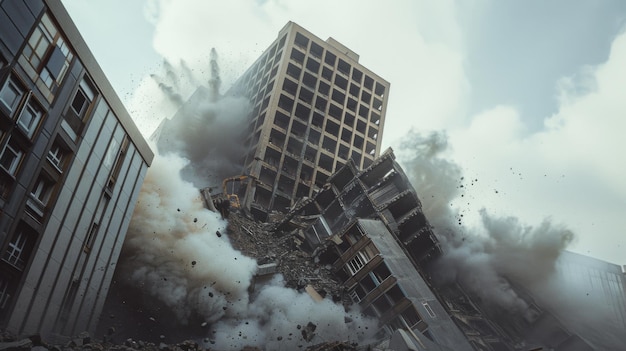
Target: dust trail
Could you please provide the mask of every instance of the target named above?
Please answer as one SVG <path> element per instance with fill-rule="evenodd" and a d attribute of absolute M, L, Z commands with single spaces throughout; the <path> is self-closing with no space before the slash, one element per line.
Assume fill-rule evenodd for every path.
<path fill-rule="evenodd" d="M 221 84 L 217 52 L 213 48 L 210 59 L 210 76 L 207 87 L 200 86 L 184 104 L 178 102 L 182 93 L 176 91 L 176 87 L 182 89 L 179 76 L 184 77 L 192 71 L 185 64 L 181 63 L 182 69 L 177 69 L 169 64 L 164 67 L 167 72 L 164 78 L 154 77 L 165 96 L 179 107 L 175 116 L 162 122 L 155 136 L 158 135 L 157 146 L 160 154 L 174 153 L 190 161 L 183 169 L 183 178 L 191 182 L 198 188 L 220 185 L 221 179 L 241 173 L 240 160 L 244 154 L 245 148 L 243 141 L 246 137 L 248 117 L 251 110 L 250 102 L 245 99 L 232 96 L 221 96 L 219 91 Z M 197 80 L 192 74 L 189 78 L 184 78 L 187 86 Z M 171 85 L 160 82 L 168 77 L 174 77 Z"/>
<path fill-rule="evenodd" d="M 442 157 L 449 146 L 446 133 L 435 132 L 425 135 L 412 131 L 402 140 L 400 147 L 401 162 L 423 203 L 425 215 L 434 227 L 444 249 L 444 255 L 436 267 L 436 278 L 442 282 L 457 281 L 484 300 L 501 308 L 517 312 L 524 313 L 528 307 L 526 302 L 518 296 L 507 281 L 501 275 L 496 257 L 498 250 L 492 250 L 496 243 L 487 238 L 475 235 L 460 236 L 457 232 L 458 211 L 451 207 L 451 202 L 460 196 L 459 182 L 462 177 L 461 168 L 455 163 Z M 483 220 L 490 220 L 488 214 L 484 211 Z M 510 229 L 515 230 L 515 225 L 511 223 Z M 500 231 L 491 232 L 497 235 Z"/>
<path fill-rule="evenodd" d="M 128 281 L 140 282 L 144 290 L 156 297 L 174 311 L 180 322 L 186 324 L 194 314 L 203 316 L 211 322 L 244 310 L 247 303 L 247 287 L 256 268 L 256 262 L 233 249 L 226 238 L 217 236 L 216 231 L 224 232 L 226 224 L 217 214 L 204 209 L 198 190 L 191 184 L 182 180 L 178 173 L 183 167 L 186 161 L 174 155 L 158 155 L 146 176 L 130 226 L 119 266 Z"/>

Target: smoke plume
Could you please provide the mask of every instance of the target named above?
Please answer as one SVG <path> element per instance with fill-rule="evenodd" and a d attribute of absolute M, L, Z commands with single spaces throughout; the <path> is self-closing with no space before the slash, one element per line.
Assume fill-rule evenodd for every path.
<path fill-rule="evenodd" d="M 219 96 L 218 65 L 214 54 L 209 87 L 202 87 L 193 95 L 191 104 L 180 107 L 177 116 L 169 121 L 155 136 L 170 138 L 165 147 L 161 147 L 147 173 L 129 228 L 115 278 L 124 285 L 119 287 L 124 302 L 134 295 L 144 296 L 141 300 L 158 303 L 162 308 L 149 308 L 154 315 L 149 318 L 169 330 L 180 330 L 182 325 L 207 347 L 223 350 L 238 350 L 247 345 L 275 349 L 293 350 L 330 340 L 364 341 L 371 337 L 377 328 L 376 322 L 362 316 L 357 309 L 346 311 L 343 306 L 328 300 L 316 302 L 307 294 L 286 288 L 280 276 L 267 285 L 257 284 L 256 291 L 250 292 L 251 282 L 257 267 L 255 260 L 232 248 L 226 233 L 226 223 L 219 215 L 204 208 L 197 185 L 226 174 L 229 170 L 223 165 L 236 163 L 231 149 L 240 150 L 233 145 L 241 144 L 239 125 L 246 120 L 249 104 L 244 100 Z M 164 98 L 172 104 L 178 104 L 178 96 L 182 96 L 179 76 L 190 73 L 190 68 L 177 69 L 168 64 L 166 74 L 158 80 Z"/>
<path fill-rule="evenodd" d="M 451 206 L 453 202 L 463 197 L 463 188 L 479 180 L 466 180 L 457 164 L 443 157 L 449 146 L 446 133 L 435 132 L 426 135 L 411 131 L 404 139 L 400 147 L 403 164 L 424 205 L 424 211 L 443 245 L 444 255 L 437 264 L 437 276 L 441 283 L 457 281 L 488 304 L 500 309 L 525 315 L 529 306 L 513 289 L 507 279 L 511 279 L 525 285 L 539 283 L 545 280 L 554 270 L 555 262 L 559 255 L 573 239 L 573 233 L 567 229 L 553 224 L 547 219 L 537 227 L 523 225 L 515 217 L 501 218 L 493 218 L 484 207 L 480 212 L 480 219 L 483 229 L 480 233 L 462 227 L 463 212 Z"/>
<path fill-rule="evenodd" d="M 457 164 L 445 158 L 445 154 L 449 147 L 446 134 L 437 132 L 426 135 L 411 130 L 400 145 L 399 159 L 422 201 L 425 213 L 443 246 L 444 256 L 435 264 L 433 277 L 441 284 L 457 282 L 474 295 L 494 314 L 509 319 L 511 313 L 524 317 L 528 322 L 536 317 L 529 305 L 536 303 L 552 312 L 574 332 L 582 336 L 597 349 L 618 350 L 626 343 L 618 307 L 606 305 L 608 299 L 600 287 L 590 290 L 589 282 L 577 276 L 579 267 L 571 268 L 566 267 L 572 259 L 563 260 L 564 251 L 574 239 L 574 234 L 564 226 L 553 223 L 549 218 L 535 226 L 526 225 L 513 216 L 495 217 L 484 208 L 477 207 L 466 196 L 465 190 L 480 179 L 467 179 Z M 479 211 L 479 225 L 475 227 L 466 226 L 464 215 L 468 211 L 452 204 L 460 204 Z M 532 301 L 518 294 L 520 288 L 532 294 Z"/>
<path fill-rule="evenodd" d="M 197 80 L 185 62 L 181 62 L 181 68 L 177 69 L 167 62 L 164 66 L 164 76 L 152 75 L 166 98 L 179 108 L 173 118 L 163 121 L 153 136 L 157 141 L 157 147 L 160 154 L 174 153 L 190 161 L 182 171 L 183 178 L 193 183 L 196 187 L 201 188 L 219 184 L 223 178 L 239 174 L 241 170 L 240 160 L 244 154 L 244 142 L 246 135 L 248 118 L 251 108 L 249 101 L 243 98 L 231 96 L 221 96 L 219 91 L 221 84 L 217 52 L 213 48 L 210 60 L 210 76 L 207 87 L 199 86 L 184 105 L 181 91 L 184 90 L 180 83 L 181 77 L 187 77 L 185 86 L 194 85 Z"/>

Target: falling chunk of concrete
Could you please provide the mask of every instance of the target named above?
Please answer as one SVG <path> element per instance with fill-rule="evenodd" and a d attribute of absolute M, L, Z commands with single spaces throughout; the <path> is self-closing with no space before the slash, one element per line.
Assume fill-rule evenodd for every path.
<path fill-rule="evenodd" d="M 315 323 L 309 322 L 302 330 L 302 335 L 303 339 L 309 342 L 315 337 L 315 333 L 314 333 L 317 327 Z"/>

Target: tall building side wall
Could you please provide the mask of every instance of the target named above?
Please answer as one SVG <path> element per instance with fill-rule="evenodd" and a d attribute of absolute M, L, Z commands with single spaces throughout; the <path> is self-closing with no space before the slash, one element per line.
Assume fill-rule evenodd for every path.
<path fill-rule="evenodd" d="M 0 1 L 0 161 L 0 291 L 0 327 L 19 335 L 36 333 L 74 335 L 84 330 L 93 331 L 109 287 L 140 188 L 153 154 L 104 76 L 59 0 L 35 1 Z"/>

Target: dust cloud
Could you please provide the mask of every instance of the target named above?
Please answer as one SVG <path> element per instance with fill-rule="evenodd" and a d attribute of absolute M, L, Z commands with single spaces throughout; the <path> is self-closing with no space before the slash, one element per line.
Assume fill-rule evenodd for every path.
<path fill-rule="evenodd" d="M 152 76 L 163 94 L 178 110 L 172 118 L 164 120 L 153 135 L 153 139 L 157 139 L 157 149 L 160 154 L 176 154 L 190 161 L 182 170 L 183 179 L 191 182 L 198 188 L 218 185 L 223 178 L 241 173 L 241 159 L 245 151 L 243 140 L 247 137 L 248 116 L 251 111 L 251 106 L 248 100 L 240 97 L 220 95 L 221 79 L 219 74 L 218 55 L 213 48 L 210 60 L 210 75 L 207 86 L 199 86 L 184 105 L 183 103 L 184 87 L 198 83 L 191 69 L 182 61 L 179 69 L 166 62 L 163 67 L 165 74 Z M 181 80 L 186 80 L 185 85 L 181 84 Z"/>
<path fill-rule="evenodd" d="M 479 209 L 481 223 L 484 230 L 480 233 L 461 228 L 462 220 L 462 212 L 450 205 L 463 195 L 463 188 L 468 182 L 464 179 L 461 168 L 455 163 L 443 157 L 449 146 L 446 133 L 434 132 L 424 136 L 412 130 L 403 140 L 400 147 L 401 162 L 424 205 L 424 212 L 431 223 L 441 242 L 444 250 L 444 255 L 437 265 L 437 277 L 443 281 L 457 281 L 487 302 L 513 312 L 525 313 L 529 305 L 517 295 L 506 279 L 512 279 L 525 285 L 544 280 L 554 271 L 555 262 L 559 255 L 573 239 L 573 233 L 566 228 L 553 224 L 547 219 L 537 227 L 523 225 L 514 217 L 502 218 L 492 217 L 485 208 Z M 470 180 L 469 184 L 479 180 Z"/>
<path fill-rule="evenodd" d="M 512 313 L 531 321 L 535 317 L 529 304 L 536 303 L 559 316 L 575 332 L 589 337 L 591 342 L 601 349 L 618 350 L 625 340 L 619 340 L 620 328 L 615 326 L 615 306 L 606 306 L 606 297 L 584 290 L 588 285 L 576 283 L 572 277 L 566 278 L 561 259 L 564 251 L 574 239 L 574 233 L 563 225 L 553 223 L 549 218 L 534 226 L 524 224 L 514 216 L 496 217 L 465 196 L 465 188 L 481 180 L 466 179 L 460 167 L 445 156 L 450 147 L 446 134 L 440 131 L 426 134 L 410 131 L 401 142 L 398 153 L 399 159 L 423 204 L 424 211 L 441 243 L 444 254 L 434 265 L 433 276 L 438 284 L 457 282 L 482 301 L 482 305 L 501 316 L 508 316 Z M 464 217 L 468 210 L 478 211 L 478 223 L 474 226 L 466 225 Z M 534 300 L 528 301 L 518 293 L 520 287 L 532 294 Z"/>
<path fill-rule="evenodd" d="M 200 87 L 192 97 L 193 103 L 178 107 L 178 115 L 154 136 L 170 138 L 164 147 L 159 147 L 152 165 L 148 170 L 129 228 L 116 273 L 118 300 L 155 305 L 131 306 L 137 311 L 149 312 L 150 320 L 171 333 L 183 330 L 179 335 L 168 335 L 168 339 L 193 337 L 206 347 L 224 350 L 238 350 L 247 345 L 275 349 L 293 350 L 330 340 L 347 340 L 361 342 L 370 339 L 377 330 L 376 321 L 362 316 L 358 309 L 346 310 L 342 305 L 326 300 L 317 303 L 307 294 L 286 288 L 280 276 L 265 285 L 258 284 L 253 292 L 250 288 L 257 266 L 256 261 L 233 249 L 226 234 L 227 223 L 219 215 L 204 208 L 198 188 L 232 171 L 225 164 L 234 164 L 235 145 L 240 144 L 239 126 L 246 119 L 249 108 L 248 101 L 219 95 L 219 74 L 216 53 L 212 58 L 212 76 L 207 87 Z M 179 104 L 182 98 L 180 77 L 192 70 L 167 64 L 165 74 L 154 76 L 163 98 L 171 104 Z M 138 318 L 127 318 L 130 323 Z"/>

